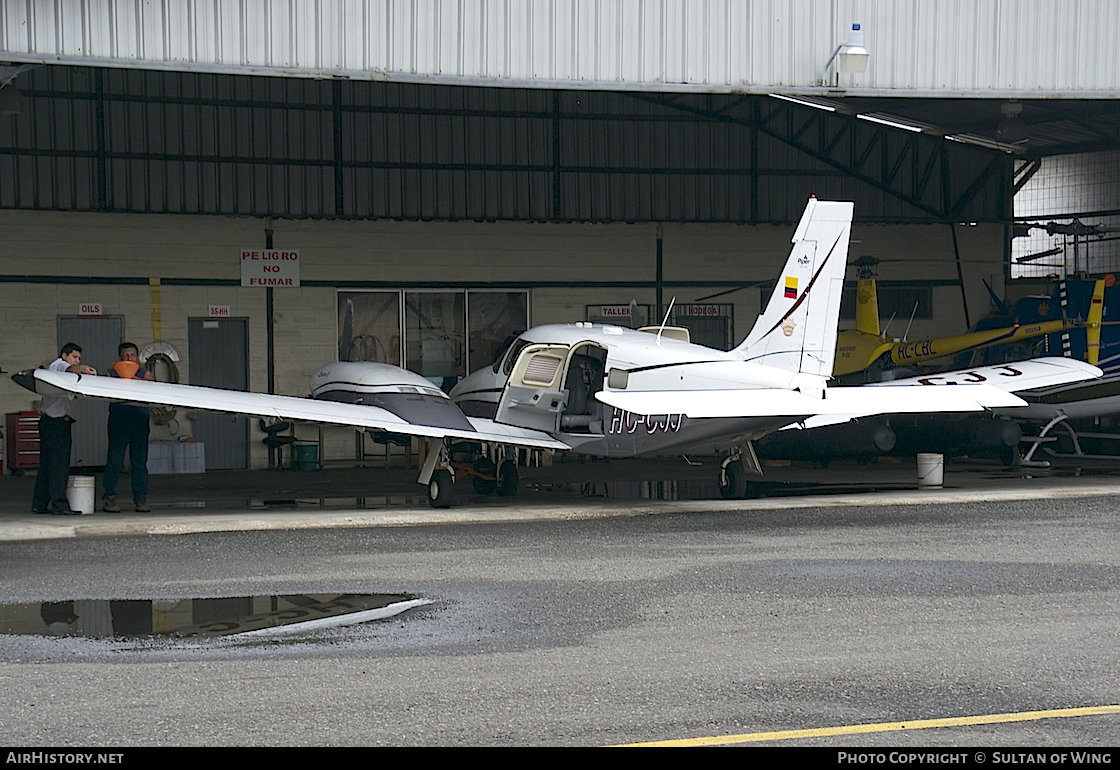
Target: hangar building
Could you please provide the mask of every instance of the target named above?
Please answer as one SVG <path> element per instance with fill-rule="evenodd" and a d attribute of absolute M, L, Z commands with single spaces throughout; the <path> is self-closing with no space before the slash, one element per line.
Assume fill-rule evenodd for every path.
<path fill-rule="evenodd" d="M 1054 246 L 1053 238 L 1022 225 L 1062 217 L 1120 225 L 1120 7 L 1109 0 L 642 0 L 185 0 L 181 2 L 0 0 L 0 364 L 8 372 L 48 363 L 65 341 L 78 341 L 99 370 L 111 364 L 122 338 L 174 357 L 180 382 L 305 396 L 314 369 L 341 356 L 401 364 L 445 386 L 490 362 L 511 334 L 540 323 L 629 318 L 632 302 L 646 321 L 670 314 L 705 344 L 729 348 L 747 332 L 788 249 L 792 229 L 810 195 L 856 202 L 851 259 L 868 254 L 880 260 L 882 314 L 899 334 L 913 313 L 911 336 L 958 333 L 989 311 L 985 280 L 1004 296 L 1036 270 L 1011 258 Z M 205 444 L 207 468 L 263 467 L 267 454 L 256 422 L 179 413 L 162 428 L 165 439 L 192 434 Z M 104 418 L 91 411 L 75 431 L 74 465 L 104 465 Z M 1102 241 L 1084 252 L 1082 270 L 1115 270 L 1116 245 Z M 0 398 L 5 414 L 32 409 L 34 396 L 3 377 Z M 333 440 L 352 454 L 353 434 L 337 428 Z"/>

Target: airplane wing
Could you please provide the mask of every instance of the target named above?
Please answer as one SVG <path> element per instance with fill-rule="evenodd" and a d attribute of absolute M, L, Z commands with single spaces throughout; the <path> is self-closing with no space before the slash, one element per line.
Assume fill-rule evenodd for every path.
<path fill-rule="evenodd" d="M 462 439 L 554 449 L 569 449 L 567 445 L 539 431 L 498 424 L 486 419 L 468 418 L 472 430 L 448 428 L 410 422 L 377 406 L 175 384 L 35 369 L 13 375 L 13 381 L 42 395 L 64 395 L 161 405 L 316 423 L 335 424 L 421 437 Z"/>
<path fill-rule="evenodd" d="M 871 388 L 903 388 L 917 386 L 957 386 L 983 384 L 1011 393 L 1017 393 L 1100 378 L 1104 374 L 1098 367 L 1076 359 L 1060 357 L 1046 357 L 1008 364 L 982 367 L 970 370 L 959 370 L 872 384 L 862 387 Z M 810 428 L 839 423 L 877 413 L 872 411 L 827 416 L 820 415 L 808 419 L 796 427 Z M 926 412 L 939 411 L 931 408 L 918 411 Z M 1021 407 L 1030 405 L 1024 402 L 1014 406 Z M 925 389 L 921 395 L 931 392 Z"/>
<path fill-rule="evenodd" d="M 980 411 L 991 408 L 1025 406 L 1026 402 L 1014 394 L 1019 391 L 1096 378 L 1103 374 L 1100 369 L 1087 363 L 1065 358 L 1043 358 L 1001 366 L 984 367 L 862 386 L 826 388 L 823 399 L 784 389 L 737 389 L 670 391 L 601 391 L 596 397 L 604 403 L 637 414 L 684 414 L 691 418 L 787 416 L 807 418 L 805 424 L 823 425 L 876 414 Z"/>
<path fill-rule="evenodd" d="M 944 385 L 987 384 L 1002 390 L 1014 393 L 1099 378 L 1104 374 L 1098 367 L 1080 360 L 1062 357 L 1046 357 L 1000 365 L 986 366 L 968 370 L 959 370 L 872 384 L 864 387 L 892 387 Z"/>

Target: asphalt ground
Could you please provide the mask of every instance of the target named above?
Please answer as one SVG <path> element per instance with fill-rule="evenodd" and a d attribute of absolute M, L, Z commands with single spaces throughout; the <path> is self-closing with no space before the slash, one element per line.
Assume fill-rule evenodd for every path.
<path fill-rule="evenodd" d="M 802 461 L 766 467 L 753 499 L 723 501 L 716 485 L 718 458 L 664 458 L 581 461 L 566 457 L 554 466 L 521 468 L 520 492 L 512 497 L 476 494 L 470 478 L 458 477 L 454 507 L 439 511 L 428 506 L 425 488 L 416 483 L 417 470 L 400 467 L 337 467 L 308 471 L 211 471 L 207 473 L 151 476 L 150 513 L 134 513 L 125 473 L 119 488 L 120 513 L 101 512 L 101 473 L 97 473 L 97 512 L 80 516 L 36 515 L 30 511 L 35 472 L 0 479 L 0 541 L 137 535 L 142 536 L 215 532 L 447 524 L 508 521 L 565 520 L 702 511 L 768 510 L 818 506 L 919 505 L 1074 497 L 1120 494 L 1120 460 L 1056 460 L 1050 469 L 1007 467 L 995 461 L 947 458 L 942 489 L 919 488 L 916 460 L 885 458 L 879 462 L 833 461 L 827 469 Z"/>
<path fill-rule="evenodd" d="M 714 511 L 715 503 L 691 502 L 708 510 L 663 512 L 673 502 L 637 502 L 629 511 L 661 514 L 564 521 L 553 520 L 210 533 L 168 537 L 93 537 L 0 543 L 3 592 L 8 603 L 70 602 L 90 619 L 88 600 L 141 600 L 170 611 L 185 597 L 315 596 L 378 591 L 430 600 L 397 619 L 261 639 L 141 639 L 22 635 L 0 636 L 0 710 L 8 743 L 29 747 L 193 745 L 605 745 L 659 742 L 835 747 L 1080 747 L 1103 756 L 1118 735 L 1116 618 L 1120 609 L 1115 507 L 1112 496 L 1043 498 L 1066 491 L 1038 486 L 1032 499 L 1002 500 L 994 488 L 981 501 L 938 504 L 957 492 L 929 493 L 927 505 L 875 505 L 864 492 L 767 498 L 771 510 Z"/>
<path fill-rule="evenodd" d="M 566 463 L 526 471 L 519 497 L 477 496 L 464 481 L 454 509 L 431 510 L 411 470 L 380 468 L 153 477 L 150 514 L 40 516 L 28 512 L 33 477 L 0 481 L 0 558 L 6 600 L 15 602 L 310 595 L 383 591 L 428 599 L 404 618 L 268 640 L 142 640 L 16 635 L 0 637 L 0 707 L 9 743 L 24 745 L 603 745 L 657 742 L 818 746 L 1111 746 L 1116 742 L 1117 576 L 1114 462 L 1081 463 L 1040 471 L 982 462 L 950 462 L 942 490 L 918 490 L 915 462 L 768 467 L 758 500 L 719 501 L 712 457 L 693 467 L 679 459 Z"/>

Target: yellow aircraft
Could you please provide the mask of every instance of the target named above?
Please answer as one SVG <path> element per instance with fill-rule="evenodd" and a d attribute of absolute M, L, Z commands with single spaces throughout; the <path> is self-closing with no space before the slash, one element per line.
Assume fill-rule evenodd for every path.
<path fill-rule="evenodd" d="M 1105 280 L 1096 281 L 1087 319 L 1066 319 L 973 332 L 912 342 L 891 340 L 880 330 L 876 280 L 867 269 L 862 269 L 857 285 L 856 328 L 839 331 L 833 375 L 838 376 L 855 373 L 866 369 L 881 359 L 889 358 L 890 365 L 899 366 L 915 364 L 958 353 L 1036 337 L 1077 327 L 1086 326 L 1088 338 L 1088 362 L 1094 365 L 1098 363 Z M 873 261 L 860 265 L 861 269 L 873 267 Z"/>

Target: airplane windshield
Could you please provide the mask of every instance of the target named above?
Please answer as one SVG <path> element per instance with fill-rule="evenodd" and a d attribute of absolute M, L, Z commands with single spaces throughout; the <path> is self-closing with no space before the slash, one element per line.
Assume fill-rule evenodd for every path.
<path fill-rule="evenodd" d="M 531 343 L 523 338 L 518 337 L 510 345 L 504 357 L 500 357 L 494 362 L 493 370 L 496 374 L 500 366 L 507 378 L 511 373 L 514 365 L 521 351 Z"/>

